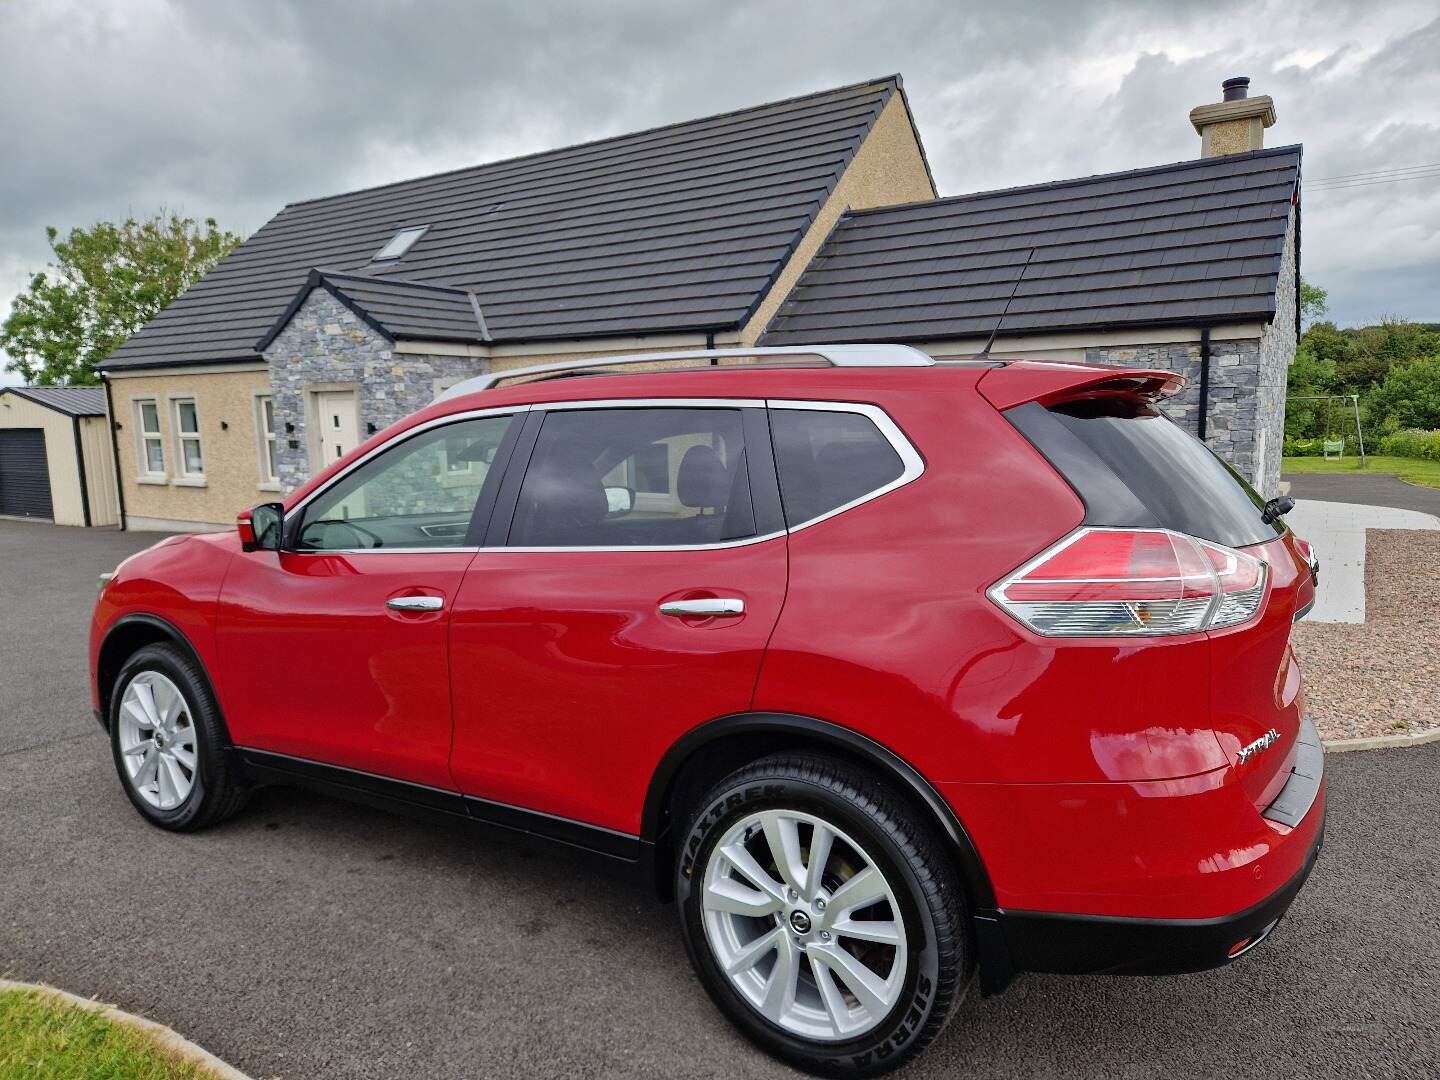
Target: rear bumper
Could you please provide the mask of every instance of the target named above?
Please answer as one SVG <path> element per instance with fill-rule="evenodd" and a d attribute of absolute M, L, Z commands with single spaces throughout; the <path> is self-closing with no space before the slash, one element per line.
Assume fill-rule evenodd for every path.
<path fill-rule="evenodd" d="M 1265 939 L 1283 917 L 1313 869 L 1323 843 L 1323 805 L 1316 809 L 1320 819 L 1300 870 L 1272 894 L 1242 912 L 1211 919 L 1148 919 L 1017 911 L 1000 911 L 977 918 L 982 954 L 990 970 L 982 972 L 982 989 L 989 994 L 1003 989 L 1016 972 L 1025 971 L 1074 974 L 1173 974 L 1217 968 L 1239 957 Z"/>
<path fill-rule="evenodd" d="M 1092 826 L 1085 844 L 1077 831 L 1051 833 L 1067 839 L 1050 847 L 1047 859 L 1023 863 L 1032 883 L 1022 892 L 993 871 L 1005 859 L 986 860 L 995 884 L 997 908 L 977 912 L 975 920 L 983 992 L 998 993 L 1017 972 L 1144 974 L 1182 973 L 1225 965 L 1264 940 L 1283 916 L 1311 873 L 1323 843 L 1325 816 L 1324 752 L 1312 723 L 1303 722 L 1290 775 L 1269 806 L 1257 809 L 1234 781 L 1201 792 L 1146 790 L 1147 799 L 1124 799 L 1120 814 L 1097 819 L 1087 812 L 1087 800 L 1075 796 L 1055 802 L 1063 814 L 1046 825 L 1065 825 L 1063 812 L 1078 812 L 1075 820 Z M 1043 902 L 1067 894 L 1084 904 L 1068 908 Z M 1065 854 L 1079 848 L 1086 856 L 1072 863 Z M 1022 794 L 1040 798 L 1032 788 Z"/>

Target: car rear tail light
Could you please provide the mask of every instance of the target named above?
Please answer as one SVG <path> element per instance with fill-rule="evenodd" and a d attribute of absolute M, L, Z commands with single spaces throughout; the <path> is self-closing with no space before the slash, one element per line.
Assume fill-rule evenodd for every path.
<path fill-rule="evenodd" d="M 1046 636 L 1129 636 L 1191 633 L 1240 624 L 1257 614 L 1264 593 L 1267 569 L 1265 563 L 1245 553 L 1169 530 L 1082 528 L 1051 547 L 988 591 L 991 599 L 1031 629 Z"/>

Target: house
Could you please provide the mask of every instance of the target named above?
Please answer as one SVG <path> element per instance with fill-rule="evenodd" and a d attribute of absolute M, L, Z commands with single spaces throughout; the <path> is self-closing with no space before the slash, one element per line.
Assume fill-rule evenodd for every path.
<path fill-rule="evenodd" d="M 784 302 L 760 342 L 765 345 L 803 345 L 830 341 L 910 343 L 935 356 L 974 355 L 994 333 L 996 356 L 1165 368 L 1188 376 L 1186 390 L 1165 407 L 1171 418 L 1181 422 L 1268 496 L 1278 493 L 1287 374 L 1297 344 L 1298 312 L 1300 146 L 1262 150 L 1262 131 L 1276 119 L 1269 97 L 1247 99 L 1245 78 L 1226 83 L 1228 101 L 1192 112 L 1205 156 L 1190 162 L 878 209 L 846 212 Z"/>
<path fill-rule="evenodd" d="M 998 325 L 997 353 L 1172 366 L 1196 377 L 1176 413 L 1243 471 L 1271 487 L 1268 462 L 1279 453 L 1284 371 L 1295 346 L 1299 148 L 1261 149 L 1274 105 L 1227 87 L 1230 100 L 1192 112 L 1203 158 L 1173 166 L 940 200 L 898 75 L 704 119 L 332 197 L 291 204 L 107 358 L 101 367 L 117 432 L 117 466 L 125 523 L 134 528 L 205 528 L 226 523 L 244 506 L 275 498 L 463 377 L 546 361 L 629 352 L 820 341 L 904 340 L 945 355 L 977 351 Z"/>
<path fill-rule="evenodd" d="M 102 388 L 96 387 L 34 387 L 0 386 L 0 516 L 48 520 L 61 525 L 88 526 L 117 524 L 115 477 L 111 438 Z"/>

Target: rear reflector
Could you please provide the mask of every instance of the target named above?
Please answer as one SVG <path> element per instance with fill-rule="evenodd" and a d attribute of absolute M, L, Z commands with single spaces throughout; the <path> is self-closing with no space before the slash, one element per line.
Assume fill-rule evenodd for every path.
<path fill-rule="evenodd" d="M 1169 530 L 1086 528 L 1066 537 L 989 590 L 991 599 L 1035 632 L 1049 636 L 1129 636 L 1191 633 L 1239 624 L 1253 617 L 1259 609 L 1266 583 L 1267 565 L 1248 554 Z"/>

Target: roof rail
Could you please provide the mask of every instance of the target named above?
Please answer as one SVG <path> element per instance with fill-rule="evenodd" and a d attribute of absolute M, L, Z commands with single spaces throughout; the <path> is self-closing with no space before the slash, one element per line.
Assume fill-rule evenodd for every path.
<path fill-rule="evenodd" d="M 490 373 L 459 382 L 439 395 L 438 401 L 493 388 L 503 380 L 597 368 L 643 364 L 661 361 L 700 360 L 729 357 L 784 358 L 818 357 L 834 367 L 926 367 L 935 364 L 930 356 L 909 346 L 894 344 L 858 345 L 837 345 L 737 348 L 676 351 L 592 358 L 543 364 Z"/>

